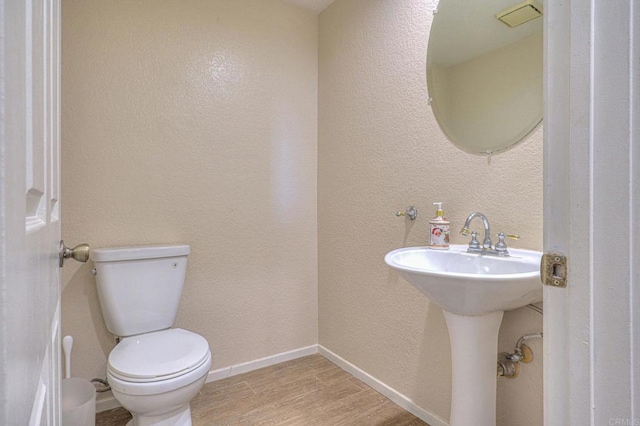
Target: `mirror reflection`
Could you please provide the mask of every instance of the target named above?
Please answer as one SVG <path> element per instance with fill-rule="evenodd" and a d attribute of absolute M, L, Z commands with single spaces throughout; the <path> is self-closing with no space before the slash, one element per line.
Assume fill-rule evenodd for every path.
<path fill-rule="evenodd" d="M 543 71 L 542 4 L 534 0 L 529 0 L 521 3 L 511 0 L 441 0 L 433 20 L 427 54 L 427 84 L 432 108 L 439 125 L 450 141 L 460 148 L 468 152 L 481 155 L 493 154 L 510 148 L 533 130 L 543 118 Z"/>

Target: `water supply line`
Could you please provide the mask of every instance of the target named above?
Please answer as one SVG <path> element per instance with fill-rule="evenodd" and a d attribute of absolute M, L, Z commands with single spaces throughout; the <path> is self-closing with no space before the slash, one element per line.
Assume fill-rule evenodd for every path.
<path fill-rule="evenodd" d="M 528 346 L 524 345 L 524 341 L 535 338 L 542 338 L 544 333 L 540 332 L 540 333 L 527 334 L 520 337 L 517 342 L 514 351 L 514 353 L 509 355 L 509 359 L 514 362 L 531 362 L 526 360 L 529 354 L 525 354 L 522 347 L 531 351 Z M 532 352 L 531 357 L 532 359 Z"/>
<path fill-rule="evenodd" d="M 98 378 L 94 378 L 89 381 L 94 385 L 95 389 L 96 387 L 96 392 L 100 393 L 107 392 L 111 390 L 110 384 L 109 384 L 107 379 Z M 121 340 L 119 336 L 114 336 L 116 343 L 116 345 L 120 343 L 120 339 Z"/>
<path fill-rule="evenodd" d="M 526 334 L 518 339 L 513 353 L 502 352 L 498 354 L 497 369 L 497 376 L 512 378 L 518 377 L 521 363 L 530 363 L 533 359 L 533 353 L 529 346 L 523 344 L 526 340 L 543 337 L 543 332 L 538 333 Z"/>
<path fill-rule="evenodd" d="M 111 388 L 107 380 L 105 379 L 98 378 L 94 378 L 89 381 L 96 387 L 96 392 L 101 393 L 106 392 L 111 390 Z M 98 382 L 98 386 L 94 385 Z"/>
<path fill-rule="evenodd" d="M 528 304 L 526 307 L 533 310 L 538 313 L 543 314 L 543 308 L 538 306 L 534 304 Z"/>

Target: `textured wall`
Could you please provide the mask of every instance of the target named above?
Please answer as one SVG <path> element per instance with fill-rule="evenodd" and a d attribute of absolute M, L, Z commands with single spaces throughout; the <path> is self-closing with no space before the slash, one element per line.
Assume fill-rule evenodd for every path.
<path fill-rule="evenodd" d="M 62 138 L 63 236 L 69 244 L 85 241 L 95 247 L 159 243 L 190 243 L 192 250 L 177 325 L 204 335 L 212 346 L 213 370 L 317 343 L 317 231 L 316 227 L 317 55 L 317 15 L 276 0 L 103 1 L 63 0 L 63 45 Z M 106 357 L 115 343 L 104 325 L 89 264 L 81 266 L 72 262 L 64 269 L 63 332 L 74 336 L 73 374 L 85 378 L 106 376 Z"/>
<path fill-rule="evenodd" d="M 425 78 L 426 53 L 433 6 L 430 0 L 337 0 L 319 16 L 319 80 L 318 199 L 319 271 L 319 343 L 411 398 L 422 407 L 445 419 L 449 417 L 450 385 L 450 356 L 448 335 L 441 311 L 384 264 L 383 257 L 390 249 L 427 243 L 428 219 L 433 213 L 432 202 L 442 201 L 455 231 L 471 211 L 482 211 L 489 217 L 494 231 L 518 232 L 523 237 L 514 247 L 542 249 L 542 129 L 537 129 L 524 143 L 491 159 L 466 154 L 448 143 L 436 123 L 427 101 Z M 516 380 L 500 379 L 498 394 L 498 425 L 542 425 L 542 347 L 540 341 L 531 343 L 536 358 Z M 506 313 L 500 335 L 500 350 L 511 350 L 518 336 L 543 329 L 540 315 L 526 308 Z M 421 212 L 416 222 L 394 217 L 394 212 L 413 203 Z M 453 243 L 464 243 L 466 239 L 452 233 Z"/>
<path fill-rule="evenodd" d="M 338 0 L 320 16 L 318 186 L 318 227 L 316 231 L 317 17 L 277 1 L 164 1 L 110 2 L 67 0 L 63 1 L 63 232 L 68 244 L 87 241 L 96 247 L 130 244 L 188 242 L 192 247 L 186 285 L 177 325 L 203 334 L 212 343 L 215 369 L 312 344 L 317 338 L 316 271 L 318 260 L 320 279 L 320 343 L 403 393 L 431 412 L 448 418 L 450 390 L 449 341 L 441 311 L 384 265 L 383 254 L 396 247 L 425 244 L 432 201 L 443 201 L 455 229 L 473 209 L 487 213 L 494 229 L 521 233 L 520 248 L 542 248 L 541 130 L 515 149 L 488 160 L 463 153 L 446 142 L 426 104 L 425 59 L 432 4 L 423 0 Z M 114 343 L 104 326 L 89 265 L 68 264 L 64 269 L 63 332 L 75 336 L 74 375 L 85 377 L 104 376 L 106 358 Z M 520 379 L 498 381 L 498 424 L 542 424 L 542 343 L 531 342 L 537 360 L 524 368 Z M 500 350 L 510 350 L 518 335 L 541 330 L 541 317 L 531 310 L 506 312 L 500 336 Z M 418 206 L 421 215 L 415 223 L 393 217 L 393 212 L 409 204 Z"/>

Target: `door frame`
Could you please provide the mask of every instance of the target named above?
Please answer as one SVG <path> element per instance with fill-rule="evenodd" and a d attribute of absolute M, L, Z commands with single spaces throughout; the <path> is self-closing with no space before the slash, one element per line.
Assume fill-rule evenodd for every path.
<path fill-rule="evenodd" d="M 640 95 L 640 7 L 634 7 L 633 0 L 600 1 L 594 0 L 547 1 L 545 9 L 544 246 L 545 252 L 559 252 L 568 256 L 568 285 L 565 289 L 545 287 L 544 294 L 544 416 L 546 425 L 640 425 L 640 240 Z"/>

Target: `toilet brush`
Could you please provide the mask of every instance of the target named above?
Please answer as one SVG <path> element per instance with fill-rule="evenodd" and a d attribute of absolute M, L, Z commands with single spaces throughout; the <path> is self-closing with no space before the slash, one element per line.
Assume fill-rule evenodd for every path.
<path fill-rule="evenodd" d="M 71 369 L 70 365 L 71 361 L 71 352 L 73 344 L 73 336 L 68 335 L 63 338 L 62 344 L 65 357 L 65 377 L 66 379 L 70 378 L 71 374 Z"/>

